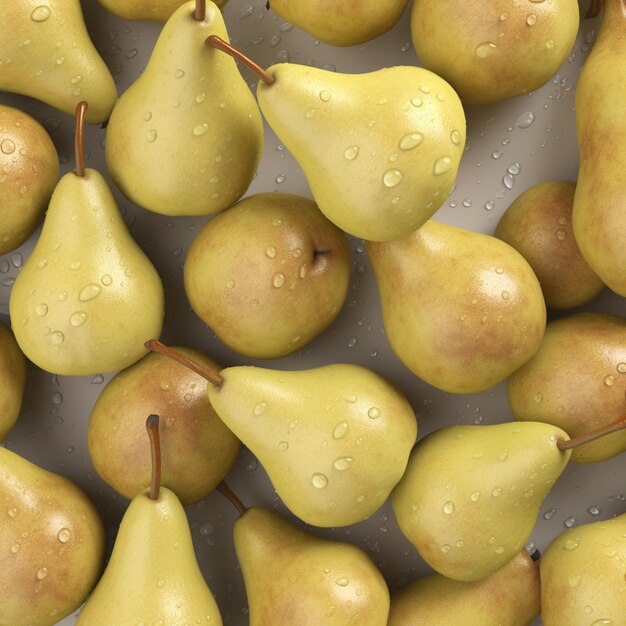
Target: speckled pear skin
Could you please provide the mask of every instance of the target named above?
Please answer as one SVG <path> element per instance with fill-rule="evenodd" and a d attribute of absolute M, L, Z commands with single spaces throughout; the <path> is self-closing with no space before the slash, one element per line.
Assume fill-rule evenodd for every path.
<path fill-rule="evenodd" d="M 18 274 L 10 296 L 9 307 L 13 331 L 20 348 L 31 361 L 48 372 L 64 375 L 82 376 L 117 371 L 130 365 L 146 354 L 145 341 L 160 335 L 164 312 L 164 296 L 161 281 L 154 267 L 129 233 L 113 196 L 104 178 L 95 170 L 87 169 L 83 178 L 70 171 L 59 182 L 52 196 L 41 234 L 30 256 Z"/>
<path fill-rule="evenodd" d="M 541 587 L 542 619 L 544 626 L 598 626 L 623 623 L 626 612 L 626 514 L 621 514 L 614 518 L 577 526 L 564 532 L 551 542 L 541 559 Z"/>
<path fill-rule="evenodd" d="M 155 624 L 161 621 L 165 624 L 205 624 L 209 626 L 222 626 L 222 621 L 218 607 L 197 563 L 186 513 L 175 494 L 162 486 L 158 500 L 150 500 L 148 490 L 143 491 L 132 500 L 121 522 L 111 556 L 103 575 L 80 612 L 76 622 L 77 626 L 109 626 L 113 624 Z"/>
<path fill-rule="evenodd" d="M 377 568 L 363 550 L 351 544 L 315 537 L 272 512 L 258 508 L 251 508 L 234 525 L 234 537 L 235 547 L 244 578 L 250 613 L 250 626 L 364 626 L 386 626 L 389 609 L 389 593 L 386 582 Z"/>
<path fill-rule="evenodd" d="M 371 516 L 384 502 L 402 475 L 417 434 L 416 418 L 405 396 L 382 377 L 367 368 L 349 364 L 334 364 L 303 371 L 282 371 L 250 366 L 233 366 L 220 371 L 224 381 L 221 387 L 208 386 L 209 400 L 221 419 L 256 456 L 264 467 L 276 491 L 287 507 L 303 521 L 321 527 L 343 526 L 357 523 Z"/>
<path fill-rule="evenodd" d="M 605 0 L 601 27 L 591 52 L 582 69 L 577 83 L 575 100 L 576 122 L 580 159 L 577 188 L 574 199 L 572 224 L 575 237 L 584 258 L 607 286 L 618 294 L 626 297 L 626 187 L 623 174 L 625 165 L 624 146 L 626 142 L 626 118 L 623 105 L 626 97 L 626 5 L 623 0 Z"/>
<path fill-rule="evenodd" d="M 0 605 L 0 624 L 14 625 L 51 626 L 78 608 L 96 583 L 102 568 L 105 549 L 105 536 L 103 524 L 96 509 L 87 496 L 79 487 L 64 477 L 45 470 L 6 448 L 0 447 L 0 509 L 2 516 L 0 527 L 0 587 L 2 594 Z"/>
<path fill-rule="evenodd" d="M 430 218 L 441 205 L 452 189 L 465 142 L 465 116 L 458 96 L 444 80 L 423 68 L 400 66 L 363 74 L 343 74 L 301 65 L 283 63 L 271 66 L 267 71 L 275 77 L 273 85 L 259 83 L 257 93 L 260 108 L 270 126 L 302 167 L 314 198 L 321 211 L 340 228 L 357 237 L 378 241 L 384 241 L 406 236 Z"/>
<path fill-rule="evenodd" d="M 186 0 L 99 0 L 100 4 L 116 15 L 125 19 L 132 20 L 149 20 L 165 22 Z M 216 0 L 215 4 L 221 8 L 226 4 L 228 0 Z"/>
<path fill-rule="evenodd" d="M 108 170 L 114 182 L 130 200 L 149 210 L 166 215 L 209 215 L 231 206 L 246 192 L 257 170 L 263 143 L 263 124 L 256 100 L 241 75 L 234 59 L 220 50 L 207 46 L 205 41 L 209 35 L 217 35 L 226 40 L 228 36 L 222 15 L 216 5 L 208 0 L 204 21 L 193 20 L 195 0 L 182 5 L 166 22 L 144 71 L 120 98 L 113 111 L 107 130 L 105 153 Z"/>
<path fill-rule="evenodd" d="M 26 360 L 10 329 L 0 322 L 0 379 L 2 383 L 0 390 L 0 442 L 4 440 L 19 416 L 26 384 L 27 368 Z"/>
<path fill-rule="evenodd" d="M 26 95 L 44 102 L 73 117 L 77 103 L 88 100 L 89 106 L 84 119 L 91 123 L 101 123 L 107 120 L 117 98 L 117 90 L 111 74 L 88 35 L 79 0 L 47 0 L 44 4 L 26 0 L 12 0 L 3 4 L 0 14 L 0 57 L 2 64 L 0 75 L 0 90 Z"/>
<path fill-rule="evenodd" d="M 401 530 L 428 564 L 440 574 L 458 581 L 478 581 L 492 574 L 516 556 L 525 545 L 535 524 L 541 502 L 564 469 L 572 452 L 557 449 L 557 439 L 570 439 L 565 432 L 553 426 L 535 422 L 514 423 L 485 426 L 453 426 L 438 430 L 418 442 L 411 455 L 406 473 L 392 493 L 392 505 Z"/>

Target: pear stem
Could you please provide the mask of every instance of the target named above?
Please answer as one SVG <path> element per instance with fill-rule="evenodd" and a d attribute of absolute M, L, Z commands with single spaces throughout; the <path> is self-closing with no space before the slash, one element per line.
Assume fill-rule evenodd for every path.
<path fill-rule="evenodd" d="M 146 421 L 146 427 L 150 441 L 151 451 L 152 472 L 151 483 L 149 498 L 153 500 L 158 500 L 161 481 L 161 452 L 159 428 L 159 415 L 151 414 Z"/>
<path fill-rule="evenodd" d="M 557 448 L 562 451 L 575 448 L 593 441 L 609 434 L 622 430 L 626 428 L 626 415 L 617 420 L 583 435 L 567 440 L 560 438 L 557 441 Z"/>
<path fill-rule="evenodd" d="M 213 371 L 179 352 L 165 345 L 157 339 L 150 339 L 143 345 L 150 351 L 162 354 L 180 363 L 198 374 L 216 387 L 220 389 L 223 383 L 223 379 L 218 372 Z"/>
<path fill-rule="evenodd" d="M 248 510 L 241 500 L 232 490 L 225 481 L 221 481 L 217 486 L 216 489 L 230 501 L 233 506 L 237 509 L 242 517 Z"/>
<path fill-rule="evenodd" d="M 76 109 L 75 138 L 75 158 L 76 166 L 74 172 L 76 176 L 85 177 L 84 152 L 84 122 L 85 114 L 88 108 L 88 104 L 86 101 L 82 101 L 77 104 Z"/>
<path fill-rule="evenodd" d="M 585 19 L 591 19 L 597 17 L 599 14 L 603 5 L 604 0 L 591 0 L 591 1 L 586 14 L 585 15 Z"/>
<path fill-rule="evenodd" d="M 196 0 L 195 10 L 193 14 L 193 18 L 197 21 L 204 21 L 206 14 L 206 0 Z"/>
<path fill-rule="evenodd" d="M 210 35 L 206 40 L 207 45 L 222 51 L 228 54 L 246 66 L 259 76 L 260 79 L 267 85 L 272 85 L 275 81 L 275 77 L 257 64 L 248 57 L 217 35 Z"/>
<path fill-rule="evenodd" d="M 333 250 L 331 249 L 324 249 L 320 250 L 314 250 L 314 257 L 320 256 L 323 255 L 332 254 Z"/>

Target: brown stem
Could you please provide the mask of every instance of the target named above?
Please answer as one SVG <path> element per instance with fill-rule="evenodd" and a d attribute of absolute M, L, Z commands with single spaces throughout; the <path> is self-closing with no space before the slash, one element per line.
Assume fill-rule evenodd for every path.
<path fill-rule="evenodd" d="M 149 497 L 153 500 L 158 500 L 161 481 L 161 452 L 159 428 L 159 415 L 151 414 L 146 421 L 146 427 L 150 441 L 151 451 L 151 459 L 152 467 L 151 484 Z"/>
<path fill-rule="evenodd" d="M 267 85 L 272 85 L 275 81 L 275 77 L 257 64 L 248 57 L 217 35 L 210 35 L 206 40 L 207 45 L 222 51 L 228 54 L 246 66 L 259 76 L 260 79 Z"/>
<path fill-rule="evenodd" d="M 220 388 L 223 383 L 223 379 L 218 372 L 211 370 L 183 354 L 167 346 L 155 339 L 150 339 L 143 344 L 150 351 L 162 354 L 180 363 L 200 375 L 216 387 Z"/>
<path fill-rule="evenodd" d="M 196 0 L 195 9 L 193 15 L 194 20 L 199 21 L 204 21 L 206 14 L 206 0 Z"/>
<path fill-rule="evenodd" d="M 591 0 L 591 1 L 586 14 L 585 15 L 585 19 L 591 19 L 597 17 L 599 14 L 603 5 L 604 0 Z"/>
<path fill-rule="evenodd" d="M 85 114 L 88 108 L 88 104 L 86 101 L 82 101 L 77 104 L 76 109 L 75 138 L 75 158 L 76 166 L 74 172 L 78 177 L 85 177 L 84 152 L 84 122 Z"/>
<path fill-rule="evenodd" d="M 239 498 L 232 490 L 225 481 L 221 481 L 217 486 L 216 489 L 229 500 L 242 516 L 247 512 L 247 508 Z"/>
<path fill-rule="evenodd" d="M 320 256 L 323 255 L 332 254 L 333 250 L 331 249 L 324 249 L 320 250 L 314 250 L 314 257 Z"/>
<path fill-rule="evenodd" d="M 601 427 L 583 435 L 567 440 L 560 438 L 557 441 L 557 447 L 562 451 L 575 448 L 600 438 L 604 436 L 621 430 L 626 428 L 626 415 L 609 424 Z"/>

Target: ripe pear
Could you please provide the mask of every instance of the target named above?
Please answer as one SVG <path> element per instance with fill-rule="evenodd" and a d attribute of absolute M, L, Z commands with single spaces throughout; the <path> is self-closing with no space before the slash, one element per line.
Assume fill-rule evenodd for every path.
<path fill-rule="evenodd" d="M 54 145 L 49 135 L 37 120 L 16 108 L 0 104 L 0 196 L 0 255 L 13 251 L 24 243 L 33 233 L 42 220 L 49 200 L 59 176 L 59 159 Z"/>
<path fill-rule="evenodd" d="M 0 90 L 26 95 L 44 102 L 72 116 L 79 101 L 86 100 L 91 104 L 86 116 L 86 122 L 101 123 L 107 120 L 117 98 L 117 89 L 110 72 L 88 35 L 79 0 L 47 0 L 43 2 L 35 2 L 28 0 L 13 0 L 3 3 L 0 13 L 0 31 L 3 35 L 0 41 L 0 57 L 2 64 L 0 75 Z"/>
<path fill-rule="evenodd" d="M 626 191 L 622 178 L 615 174 L 624 170 L 624 145 L 626 141 L 626 118 L 622 113 L 622 104 L 626 98 L 626 41 L 623 36 L 626 25 L 626 11 L 622 0 L 605 0 L 601 27 L 591 52 L 584 64 L 577 82 L 575 100 L 576 122 L 580 159 L 577 188 L 574 200 L 572 227 L 575 237 L 584 258 L 609 288 L 622 296 L 626 296 Z"/>
<path fill-rule="evenodd" d="M 209 0 L 203 21 L 193 19 L 195 4 L 193 0 L 181 5 L 163 27 L 145 70 L 121 97 L 114 109 L 107 129 L 106 152 L 107 166 L 113 180 L 130 200 L 149 210 L 168 215 L 208 215 L 229 207 L 246 192 L 257 169 L 263 142 L 263 128 L 261 116 L 255 100 L 232 58 L 204 43 L 209 35 L 227 36 L 224 20 L 217 6 Z"/>
<path fill-rule="evenodd" d="M 538 422 L 514 423 L 483 426 L 452 426 L 433 432 L 420 441 L 413 450 L 406 472 L 392 494 L 392 505 L 401 530 L 428 564 L 440 574 L 458 581 L 477 581 L 491 575 L 515 557 L 524 546 L 534 526 L 541 502 L 564 469 L 572 450 L 561 450 L 557 445 L 559 439 L 567 441 L 569 436 L 559 428 Z"/>
<path fill-rule="evenodd" d="M 4 440 L 19 416 L 26 382 L 27 366 L 26 360 L 15 339 L 12 332 L 5 325 L 0 323 L 0 379 L 2 383 L 0 390 L 0 441 Z"/>
<path fill-rule="evenodd" d="M 541 587 L 542 621 L 545 626 L 607 626 L 623 624 L 626 613 L 626 513 L 614 518 L 574 527 L 562 533 L 547 548 L 541 560 Z"/>
<path fill-rule="evenodd" d="M 344 234 L 320 213 L 314 202 L 302 197 L 281 193 L 264 193 L 250 196 L 208 221 L 193 241 L 185 261 L 184 272 L 185 290 L 194 311 L 217 335 L 229 347 L 246 356 L 263 359 L 278 358 L 299 350 L 325 330 L 337 316 L 345 300 L 349 284 L 350 268 L 349 248 Z"/>
<path fill-rule="evenodd" d="M 430 220 L 416 232 L 401 240 L 383 243 L 367 242 L 366 246 L 378 284 L 386 333 L 392 349 L 410 370 L 429 384 L 451 393 L 472 393 L 484 390 L 502 381 L 531 357 L 539 346 L 545 329 L 546 309 L 539 282 L 525 259 L 509 245 L 495 238 Z"/>
<path fill-rule="evenodd" d="M 417 55 L 424 66 L 442 76 L 452 84 L 465 104 L 485 104 L 528 93 L 544 85 L 565 61 L 573 46 L 579 28 L 579 9 L 577 0 L 524 1 L 496 0 L 486 3 L 479 0 L 449 0 L 445 2 L 433 2 L 426 0 L 414 0 L 410 20 L 412 41 Z"/>
<path fill-rule="evenodd" d="M 99 0 L 100 4 L 108 10 L 118 16 L 130 20 L 151 20 L 165 22 L 186 0 Z M 216 0 L 215 4 L 221 8 L 226 4 L 228 0 Z"/>
<path fill-rule="evenodd" d="M 272 512 L 258 508 L 251 508 L 234 525 L 234 542 L 245 583 L 250 614 L 249 626 L 320 626 L 386 626 L 389 609 L 389 592 L 384 578 L 370 559 L 360 548 L 347 543 L 327 540 L 313 536 Z"/>
<path fill-rule="evenodd" d="M 260 81 L 257 91 L 259 106 L 269 124 L 303 169 L 314 198 L 323 214 L 343 230 L 357 237 L 379 241 L 404 237 L 423 224 L 442 204 L 452 189 L 465 142 L 465 115 L 457 95 L 442 78 L 420 67 L 397 66 L 363 74 L 345 74 L 296 64 L 284 63 L 271 66 L 266 72 L 275 80 L 270 86 Z"/>
<path fill-rule="evenodd" d="M 583 312 L 569 315 L 549 323 L 543 340 L 537 353 L 507 380 L 507 393 L 513 414 L 517 420 L 545 422 L 566 430 L 573 438 L 614 422 L 626 414 L 624 391 L 626 387 L 626 320 L 617 316 L 592 312 Z M 587 463 L 605 460 L 626 450 L 626 434 L 622 431 L 576 448 L 572 454 L 572 461 Z"/>
<path fill-rule="evenodd" d="M 0 447 L 0 509 L 2 516 L 0 527 L 0 624 L 12 625 L 51 626 L 79 607 L 98 579 L 104 559 L 105 537 L 103 525 L 95 508 L 85 493 L 76 485 L 64 477 L 42 469 L 7 449 Z"/>
<path fill-rule="evenodd" d="M 567 309 L 583 305 L 590 301 L 604 288 L 604 284 L 583 258 L 572 232 L 571 219 L 576 183 L 563 181 L 550 181 L 533 186 L 520 195 L 506 210 L 495 229 L 494 235 L 514 247 L 529 263 L 539 280 L 548 309 Z"/>
<path fill-rule="evenodd" d="M 528 626 L 540 613 L 540 589 L 539 568 L 528 555 L 527 551 L 523 550 L 508 563 L 485 579 L 473 582 L 456 581 L 435 573 L 421 578 L 392 593 L 388 626 L 413 626 L 417 624 L 427 624 L 431 626 L 445 626 L 474 623 L 483 626 Z"/>
<path fill-rule="evenodd" d="M 407 5 L 407 0 L 371 0 L 356 2 L 351 0 L 272 0 L 269 4 L 274 11 L 287 21 L 306 31 L 317 39 L 332 45 L 341 46 L 350 46 L 360 44 L 375 38 L 389 31 L 401 17 Z"/>

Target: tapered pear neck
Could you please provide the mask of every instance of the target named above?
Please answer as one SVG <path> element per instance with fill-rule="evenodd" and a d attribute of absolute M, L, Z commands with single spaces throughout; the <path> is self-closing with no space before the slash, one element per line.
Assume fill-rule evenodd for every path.
<path fill-rule="evenodd" d="M 557 441 L 557 446 L 559 450 L 563 451 L 572 449 L 591 442 L 618 431 L 626 429 L 626 415 L 617 420 L 583 435 L 567 440 L 560 438 Z"/>
<path fill-rule="evenodd" d="M 150 441 L 152 474 L 151 472 L 151 484 L 149 496 L 150 500 L 158 500 L 159 496 L 161 479 L 161 452 L 159 428 L 159 415 L 151 414 L 146 421 L 146 427 Z"/>
<path fill-rule="evenodd" d="M 235 48 L 230 44 L 217 35 L 210 35 L 206 40 L 206 44 L 209 46 L 217 49 L 228 54 L 243 64 L 250 69 L 267 85 L 272 85 L 275 81 L 275 76 L 270 73 L 261 67 L 240 51 Z"/>
<path fill-rule="evenodd" d="M 195 9 L 193 15 L 194 20 L 199 21 L 204 21 L 206 14 L 206 0 L 196 0 Z"/>
<path fill-rule="evenodd" d="M 228 485 L 225 481 L 221 481 L 217 486 L 216 489 L 226 497 L 229 501 L 237 510 L 241 517 L 247 513 L 248 509 L 241 500 L 235 493 Z"/>
<path fill-rule="evenodd" d="M 74 171 L 75 175 L 81 178 L 85 176 L 84 151 L 84 124 L 85 116 L 88 108 L 88 104 L 85 100 L 78 103 L 76 108 L 75 125 L 75 161 L 76 165 Z"/>

